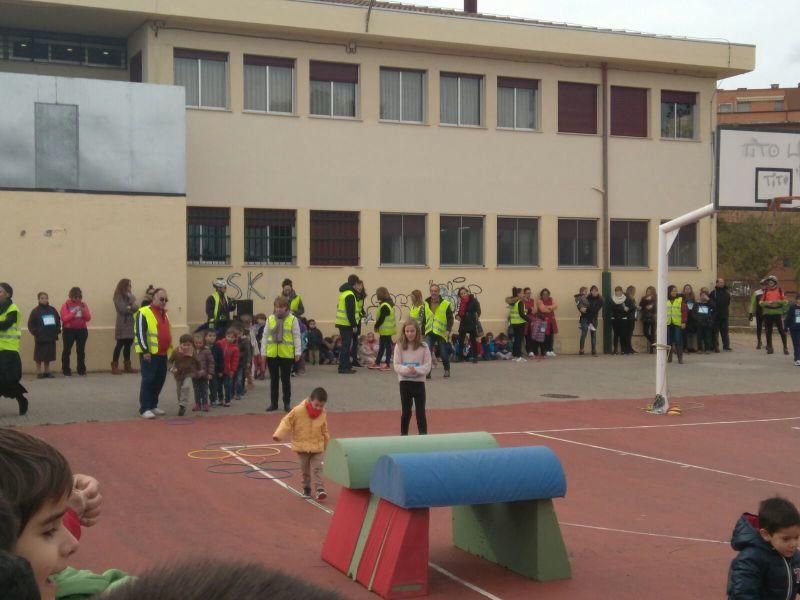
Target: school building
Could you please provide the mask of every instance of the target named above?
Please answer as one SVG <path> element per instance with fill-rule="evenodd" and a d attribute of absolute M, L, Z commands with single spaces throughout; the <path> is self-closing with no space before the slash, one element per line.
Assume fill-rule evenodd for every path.
<path fill-rule="evenodd" d="M 267 311 L 285 276 L 291 278 L 307 309 L 325 331 L 332 331 L 339 284 L 355 271 L 371 293 L 382 284 L 395 294 L 403 318 L 411 290 L 439 282 L 449 297 L 463 284 L 479 296 L 485 331 L 504 330 L 507 311 L 503 301 L 513 286 L 548 287 L 561 306 L 556 352 L 577 350 L 572 296 L 580 285 L 599 284 L 607 271 L 612 285 L 644 287 L 655 283 L 658 224 L 711 202 L 716 81 L 754 69 L 755 50 L 752 46 L 488 15 L 467 0 L 463 11 L 362 0 L 0 0 L 0 96 L 10 83 L 28 94 L 0 119 L 0 161 L 30 172 L 27 179 L 0 165 L 0 193 L 5 217 L 0 225 L 4 260 L 1 278 L 14 284 L 16 301 L 26 315 L 43 288 L 59 306 L 71 285 L 80 285 L 94 314 L 88 347 L 90 369 L 107 366 L 113 344 L 114 312 L 110 296 L 119 277 L 131 277 L 138 297 L 150 282 L 168 288 L 173 325 L 179 330 L 202 323 L 204 302 L 214 277 L 227 277 L 231 296 L 253 299 L 256 311 Z M 709 285 L 716 273 L 714 220 L 706 219 L 681 231 L 670 257 L 675 284 Z M 172 90 L 181 92 L 185 109 L 175 111 Z"/>

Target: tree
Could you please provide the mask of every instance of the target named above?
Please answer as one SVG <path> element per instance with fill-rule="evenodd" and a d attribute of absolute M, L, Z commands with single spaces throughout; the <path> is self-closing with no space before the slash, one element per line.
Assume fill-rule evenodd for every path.
<path fill-rule="evenodd" d="M 757 281 L 775 264 L 777 257 L 774 251 L 774 243 L 767 224 L 759 219 L 749 216 L 736 222 L 718 221 L 718 233 L 717 237 L 718 251 L 718 262 L 720 269 L 727 278 L 738 279 L 749 281 Z"/>

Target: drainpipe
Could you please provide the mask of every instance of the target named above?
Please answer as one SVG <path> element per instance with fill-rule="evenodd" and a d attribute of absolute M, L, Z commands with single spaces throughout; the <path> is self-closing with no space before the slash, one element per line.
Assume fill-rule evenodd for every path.
<path fill-rule="evenodd" d="M 365 24 L 365 32 L 369 33 L 369 26 L 371 13 L 375 0 L 370 0 L 367 10 Z"/>
<path fill-rule="evenodd" d="M 609 236 L 610 232 L 608 195 L 609 191 L 608 145 L 609 139 L 609 125 L 608 121 L 609 105 L 608 74 L 608 64 L 604 61 L 601 65 L 602 81 L 602 100 L 601 104 L 602 112 L 602 234 L 601 262 L 602 270 L 602 295 L 604 299 L 608 299 L 612 296 L 611 279 L 611 273 L 609 269 Z M 611 320 L 610 309 L 607 302 L 604 308 L 603 347 L 603 352 L 607 354 L 612 351 L 612 330 L 610 326 Z"/>

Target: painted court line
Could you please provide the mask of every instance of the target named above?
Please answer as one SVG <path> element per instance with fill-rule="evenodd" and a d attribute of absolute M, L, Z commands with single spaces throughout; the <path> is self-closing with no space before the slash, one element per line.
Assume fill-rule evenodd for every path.
<path fill-rule="evenodd" d="M 290 444 L 260 444 L 249 446 L 229 446 L 221 447 L 220 449 L 227 452 L 241 462 L 254 470 L 259 472 L 266 478 L 277 484 L 286 490 L 302 498 L 302 493 L 298 490 L 280 480 L 273 477 L 266 471 L 257 465 L 250 462 L 244 457 L 240 456 L 233 451 L 235 449 L 251 447 L 282 446 L 290 447 Z M 445 576 L 490 600 L 501 600 L 503 599 L 459 577 L 453 573 L 434 563 L 430 562 L 427 564 L 433 569 Z M 330 515 L 335 511 L 311 499 L 304 499 L 309 503 Z"/>
<path fill-rule="evenodd" d="M 556 429 L 502 432 L 492 433 L 492 435 L 516 435 L 527 434 L 550 433 L 576 432 L 583 431 L 606 431 L 636 429 L 652 429 L 667 428 L 688 427 L 712 425 L 748 424 L 755 423 L 778 422 L 785 421 L 800 420 L 800 416 L 792 417 L 728 421 L 699 422 L 691 423 L 677 423 L 653 425 L 618 426 L 600 427 L 587 427 Z M 794 426 L 793 429 L 800 429 Z"/>
<path fill-rule="evenodd" d="M 564 522 L 560 522 L 560 525 L 589 529 L 607 532 L 611 532 L 629 534 L 643 536 L 655 537 L 687 541 L 721 544 L 729 545 L 729 541 L 716 540 L 700 538 L 687 537 L 664 534 L 660 534 L 648 532 L 644 532 L 611 528 L 581 524 Z"/>
<path fill-rule="evenodd" d="M 612 448 L 547 435 L 539 433 L 528 432 L 528 435 L 565 443 L 591 448 L 608 452 L 612 452 L 622 456 L 630 456 L 663 463 L 675 465 L 684 468 L 691 468 L 713 473 L 723 475 L 744 479 L 748 481 L 754 481 L 798 489 L 800 489 L 799 485 L 760 478 L 742 474 L 730 472 L 673 460 Z"/>

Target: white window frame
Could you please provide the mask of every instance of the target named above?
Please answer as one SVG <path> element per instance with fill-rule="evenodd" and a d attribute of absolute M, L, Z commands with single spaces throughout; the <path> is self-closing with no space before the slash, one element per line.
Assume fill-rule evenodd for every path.
<path fill-rule="evenodd" d="M 500 111 L 500 106 L 499 102 L 497 103 L 498 109 L 498 124 L 496 128 L 506 130 L 529 131 L 537 131 L 539 118 L 538 101 L 539 96 L 538 89 L 534 90 L 529 90 L 533 92 L 533 99 L 532 104 L 534 108 L 534 119 L 533 128 L 521 127 L 517 126 L 517 94 L 520 89 L 528 89 L 526 88 L 507 88 L 509 87 L 502 88 L 498 85 L 498 89 L 514 89 L 514 100 L 513 117 L 514 123 L 513 127 L 504 126 L 499 124 L 500 118 L 499 109 Z"/>
<path fill-rule="evenodd" d="M 515 219 L 514 238 L 514 263 L 501 263 L 499 257 L 499 247 L 497 254 L 497 266 L 507 268 L 529 268 L 541 266 L 541 257 L 540 253 L 541 247 L 541 241 L 540 237 L 541 229 L 541 218 L 536 216 L 502 215 L 498 215 L 496 220 L 503 219 Z M 532 264 L 520 263 L 518 254 L 519 220 L 531 220 L 536 221 L 536 262 Z M 496 223 L 496 240 L 499 245 L 499 223 Z"/>
<path fill-rule="evenodd" d="M 662 121 L 661 134 L 662 139 L 675 140 L 694 140 L 698 139 L 697 130 L 697 121 L 698 117 L 697 112 L 697 103 L 691 104 L 692 108 L 692 137 L 686 137 L 678 136 L 677 118 L 677 104 L 684 104 L 686 103 L 670 102 L 663 102 L 662 100 L 661 104 L 671 104 L 673 107 L 673 124 L 674 136 L 665 136 L 663 130 L 663 123 Z"/>
<path fill-rule="evenodd" d="M 360 114 L 359 89 L 359 83 L 347 83 L 343 85 L 355 85 L 354 94 L 355 98 L 354 115 L 333 115 L 333 89 L 334 83 L 342 83 L 340 82 L 315 80 L 316 83 L 328 83 L 330 87 L 330 97 L 329 110 L 328 114 L 312 113 L 308 110 L 310 115 L 316 117 L 326 117 L 334 119 L 358 119 Z"/>
<path fill-rule="evenodd" d="M 212 60 L 200 58 L 192 58 L 178 57 L 175 59 L 186 60 L 191 60 L 195 62 L 197 68 L 198 86 L 198 105 L 186 105 L 187 108 L 210 110 L 215 110 L 228 111 L 230 99 L 229 96 L 229 58 L 224 61 Z M 202 84 L 202 76 L 201 61 L 214 62 L 223 62 L 225 66 L 225 91 L 224 89 L 225 99 L 224 106 L 206 106 L 202 104 Z M 174 66 L 173 69 L 173 82 L 175 78 L 174 75 Z"/>
<path fill-rule="evenodd" d="M 380 246 L 383 240 L 383 232 L 379 230 L 379 264 L 382 266 L 427 266 L 428 244 L 428 224 L 427 213 L 405 213 L 381 212 L 379 215 L 379 223 L 381 216 L 385 215 L 390 216 L 397 216 L 401 217 L 401 229 L 402 255 L 405 256 L 405 237 L 404 233 L 405 223 L 405 217 L 409 216 L 414 217 L 423 217 L 423 225 L 424 253 L 423 262 L 419 263 L 409 262 L 383 262 L 380 253 Z"/>
<path fill-rule="evenodd" d="M 440 124 L 445 126 L 458 127 L 467 127 L 480 128 L 484 126 L 484 94 L 485 96 L 484 83 L 485 78 L 483 75 L 453 74 L 440 74 L 440 82 L 443 77 L 456 78 L 458 82 L 457 105 L 458 116 L 457 123 L 445 123 L 441 121 L 441 113 L 440 116 Z M 461 81 L 463 78 L 474 79 L 479 79 L 479 85 L 478 112 L 479 120 L 478 124 L 468 124 L 462 123 L 461 98 L 462 93 L 461 86 Z"/>
<path fill-rule="evenodd" d="M 266 93 L 266 110 L 262 110 L 252 108 L 242 109 L 246 112 L 250 112 L 263 114 L 292 115 L 296 114 L 296 67 L 291 67 L 292 74 L 291 99 L 291 110 L 290 112 L 270 110 L 270 92 L 269 69 L 273 67 L 266 65 L 242 65 L 254 67 L 253 66 L 265 69 L 266 73 L 265 89 Z M 280 68 L 289 68 L 287 67 L 277 67 Z"/>
<path fill-rule="evenodd" d="M 733 111 L 733 103 L 729 102 L 723 102 L 725 103 L 720 103 L 718 107 L 718 113 L 732 113 Z M 727 110 L 723 110 L 723 107 L 727 107 Z"/>
<path fill-rule="evenodd" d="M 427 108 L 426 104 L 427 90 L 427 71 L 411 69 L 406 69 L 394 67 L 380 67 L 379 73 L 384 70 L 391 71 L 397 71 L 400 75 L 400 95 L 399 99 L 400 111 L 400 119 L 392 119 L 384 118 L 379 116 L 379 120 L 383 122 L 394 123 L 413 123 L 418 124 L 427 122 Z M 422 117 L 420 121 L 403 118 L 403 74 L 408 72 L 422 75 L 422 96 L 421 100 L 422 108 Z M 380 112 L 380 103 L 379 105 L 379 114 Z"/>
<path fill-rule="evenodd" d="M 440 267 L 458 267 L 462 266 L 473 267 L 485 267 L 486 257 L 486 245 L 485 241 L 486 231 L 486 219 L 485 215 L 464 214 L 440 214 L 440 246 L 439 259 Z M 463 257 L 463 247 L 462 232 L 464 228 L 463 223 L 463 218 L 477 218 L 481 219 L 481 263 L 465 263 Z M 441 244 L 441 219 L 444 217 L 457 217 L 460 221 L 457 240 L 458 248 L 458 263 L 443 263 L 441 260 L 442 255 Z"/>

